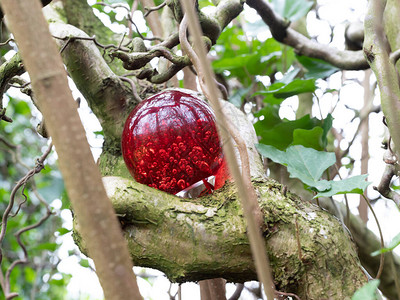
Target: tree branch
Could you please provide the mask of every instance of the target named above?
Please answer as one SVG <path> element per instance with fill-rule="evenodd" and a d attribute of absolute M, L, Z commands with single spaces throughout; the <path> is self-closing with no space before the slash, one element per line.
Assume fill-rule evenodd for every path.
<path fill-rule="evenodd" d="M 104 182 L 109 196 L 124 227 L 125 236 L 128 241 L 131 255 L 136 265 L 158 269 L 164 272 L 170 280 L 178 282 L 195 281 L 211 278 L 221 277 L 234 282 L 243 282 L 257 278 L 248 240 L 246 236 L 246 228 L 235 187 L 229 184 L 209 196 L 187 201 L 120 177 L 104 177 Z M 357 254 L 348 234 L 346 234 L 338 220 L 310 203 L 302 201 L 291 193 L 283 194 L 283 186 L 267 179 L 253 179 L 263 213 L 266 227 L 265 238 L 277 289 L 297 294 L 301 299 L 349 299 L 356 289 L 366 282 L 367 278 L 359 266 Z M 79 234 L 80 228 L 79 223 L 75 227 L 74 239 L 81 249 L 86 254 L 86 247 Z M 297 235 L 301 245 L 302 257 L 298 255 Z M 297 234 L 293 218 L 297 215 L 299 231 Z"/>
<path fill-rule="evenodd" d="M 55 40 L 61 49 L 67 42 L 67 37 L 73 36 L 78 38 L 68 43 L 68 46 L 63 50 L 62 55 L 65 64 L 69 73 L 77 87 L 87 101 L 89 106 L 100 121 L 109 146 L 118 149 L 125 119 L 130 110 L 129 107 L 132 107 L 138 103 L 131 90 L 109 67 L 93 41 L 89 40 L 79 39 L 79 37 L 91 39 L 84 32 L 70 25 L 58 23 L 51 23 L 49 28 L 52 34 L 60 38 Z"/>
<path fill-rule="evenodd" d="M 246 2 L 248 5 L 256 10 L 263 20 L 270 28 L 272 36 L 278 41 L 294 48 L 297 54 L 322 59 L 331 64 L 341 69 L 348 70 L 360 70 L 369 68 L 369 66 L 361 51 L 344 51 L 325 45 L 313 41 L 289 27 L 289 23 L 285 21 L 277 15 L 274 12 L 266 1 L 262 0 L 247 0 Z"/>
<path fill-rule="evenodd" d="M 364 24 L 365 28 L 364 53 L 377 79 L 381 97 L 382 110 L 386 118 L 389 131 L 395 146 L 395 152 L 399 154 L 400 148 L 400 90 L 397 71 L 394 64 L 390 62 L 388 50 L 386 44 L 385 37 L 383 15 L 385 9 L 386 1 L 374 0 L 369 1 L 367 13 Z"/>

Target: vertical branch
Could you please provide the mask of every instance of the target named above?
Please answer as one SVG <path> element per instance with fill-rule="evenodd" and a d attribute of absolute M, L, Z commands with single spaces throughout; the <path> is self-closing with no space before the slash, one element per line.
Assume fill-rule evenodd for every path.
<path fill-rule="evenodd" d="M 234 154 L 234 150 L 228 134 L 226 131 L 227 123 L 223 114 L 218 98 L 218 91 L 213 73 L 209 61 L 207 60 L 205 47 L 203 46 L 201 28 L 191 0 L 181 0 L 185 13 L 185 18 L 187 17 L 189 24 L 190 30 L 194 39 L 197 54 L 201 64 L 197 70 L 201 82 L 204 79 L 208 98 L 216 115 L 219 131 L 224 141 L 224 152 L 227 158 L 228 164 L 236 184 L 246 220 L 248 228 L 248 235 L 257 272 L 258 277 L 260 281 L 264 286 L 265 293 L 269 299 L 274 299 L 274 291 L 272 277 L 264 241 L 260 228 L 256 222 L 253 213 L 258 206 L 257 197 L 253 185 L 246 185 L 242 177 Z M 204 76 L 199 75 L 203 72 Z M 195 62 L 193 66 L 197 67 Z"/>
<path fill-rule="evenodd" d="M 364 54 L 376 77 L 380 91 L 382 110 L 387 120 L 389 131 L 394 143 L 396 154 L 400 149 L 400 92 L 398 76 L 395 67 L 394 62 L 389 59 L 389 54 L 386 45 L 385 37 L 383 16 L 386 4 L 386 0 L 370 0 L 364 24 L 365 31 L 364 50 Z"/>
<path fill-rule="evenodd" d="M 360 127 L 361 135 L 361 148 L 362 146 L 361 155 L 361 174 L 368 174 L 369 150 L 368 144 L 369 138 L 369 115 L 372 99 L 370 83 L 371 71 L 367 69 L 364 73 L 363 87 L 364 89 L 364 104 L 363 108 L 360 113 L 362 117 L 364 114 L 368 114 L 364 118 L 359 118 L 362 123 Z M 360 195 L 360 203 L 358 208 L 360 217 L 366 224 L 368 220 L 368 207 L 365 201 L 363 201 L 363 197 L 364 196 Z"/>
<path fill-rule="evenodd" d="M 48 25 L 42 13 L 40 1 L 36 0 L 29 1 L 21 0 L 1 0 L 0 4 L 7 16 L 10 28 L 16 39 L 25 67 L 29 74 L 32 82 L 32 87 L 45 120 L 47 128 L 52 138 L 58 154 L 60 167 L 69 197 L 79 223 L 81 233 L 87 244 L 88 250 L 95 263 L 98 277 L 103 288 L 106 299 L 115 300 L 129 299 L 136 300 L 143 299 L 140 295 L 134 274 L 132 270 L 132 262 L 116 216 L 104 188 L 99 170 L 93 159 L 91 151 L 86 139 L 85 131 L 76 110 L 76 105 L 70 91 L 65 70 L 56 45 L 49 32 Z"/>

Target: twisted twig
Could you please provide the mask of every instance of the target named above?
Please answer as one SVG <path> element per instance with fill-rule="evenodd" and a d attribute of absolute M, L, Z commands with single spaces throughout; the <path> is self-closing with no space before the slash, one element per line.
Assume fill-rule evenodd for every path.
<path fill-rule="evenodd" d="M 162 2 L 160 5 L 153 7 L 144 7 L 144 10 L 146 10 L 146 14 L 145 12 L 144 17 L 147 17 L 151 12 L 156 11 L 162 9 L 165 5 L 166 7 L 167 1 Z"/>
<path fill-rule="evenodd" d="M 2 261 L 2 251 L 1 247 L 4 240 L 7 228 L 7 223 L 9 218 L 17 214 L 23 204 L 28 200 L 24 192 L 24 188 L 28 180 L 41 171 L 44 167 L 44 161 L 50 153 L 52 149 L 52 145 L 51 142 L 47 149 L 37 161 L 35 167 L 28 171 L 26 175 L 19 180 L 11 192 L 10 201 L 4 213 L 3 213 L 1 230 L 0 235 L 0 265 Z M 0 285 L 2 286 L 6 299 L 9 300 L 18 296 L 18 293 L 10 292 L 10 278 L 12 270 L 18 265 L 28 263 L 28 252 L 21 240 L 21 235 L 26 232 L 38 227 L 48 219 L 52 213 L 48 205 L 39 197 L 40 201 L 45 204 L 46 210 L 46 214 L 36 223 L 21 229 L 15 234 L 16 239 L 24 254 L 22 258 L 14 261 L 6 271 L 5 275 L 0 271 Z M 16 192 L 22 187 L 22 193 L 24 200 L 18 206 L 16 213 L 12 216 L 11 211 L 15 201 Z"/>

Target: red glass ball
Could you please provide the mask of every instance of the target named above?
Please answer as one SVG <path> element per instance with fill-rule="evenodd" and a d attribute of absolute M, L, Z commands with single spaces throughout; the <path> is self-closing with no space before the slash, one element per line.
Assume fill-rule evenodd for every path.
<path fill-rule="evenodd" d="M 216 188 L 222 187 L 226 176 L 219 175 L 227 173 L 220 141 L 216 127 L 214 114 L 206 102 L 191 95 L 177 90 L 171 90 L 155 94 L 142 102 L 131 112 L 125 124 L 122 137 L 122 154 L 128 169 L 137 182 L 144 184 L 169 193 L 175 194 L 197 182 L 213 175 L 217 175 Z"/>

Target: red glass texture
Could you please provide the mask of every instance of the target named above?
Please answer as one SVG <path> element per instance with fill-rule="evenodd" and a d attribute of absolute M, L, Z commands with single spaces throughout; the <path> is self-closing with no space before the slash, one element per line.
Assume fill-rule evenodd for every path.
<path fill-rule="evenodd" d="M 136 181 L 166 192 L 174 194 L 205 178 L 218 173 L 219 181 L 224 181 L 226 176 L 221 174 L 225 174 L 225 165 L 220 142 L 217 132 L 214 115 L 207 103 L 189 94 L 178 91 L 166 91 L 154 95 L 143 101 L 131 112 L 125 124 L 122 139 L 122 153 L 126 164 L 130 172 Z M 219 182 L 218 187 L 224 185 Z"/>

